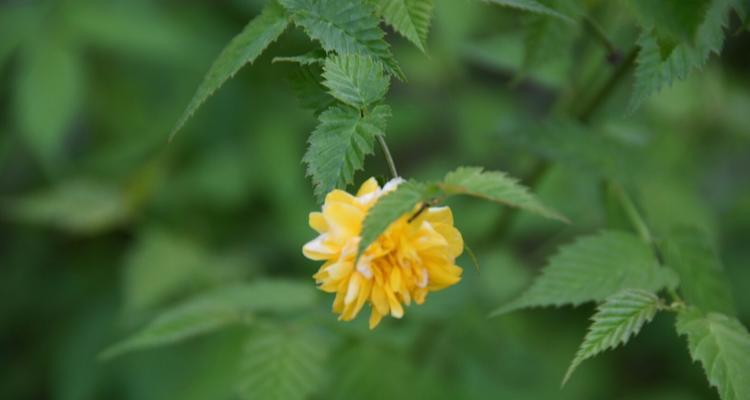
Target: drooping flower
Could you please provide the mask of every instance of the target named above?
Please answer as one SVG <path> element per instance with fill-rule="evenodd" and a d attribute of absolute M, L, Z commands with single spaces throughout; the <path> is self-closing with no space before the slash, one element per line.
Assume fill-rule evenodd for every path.
<path fill-rule="evenodd" d="M 323 291 L 336 294 L 332 310 L 339 315 L 339 320 L 353 320 L 367 303 L 371 309 L 369 325 L 372 330 L 387 314 L 400 319 L 404 313 L 403 305 L 409 305 L 413 301 L 420 305 L 424 302 L 429 291 L 437 291 L 458 283 L 461 279 L 462 269 L 454 263 L 463 250 L 463 240 L 459 231 L 454 227 L 451 210 L 447 207 L 430 207 L 409 222 L 414 213 L 407 213 L 390 225 L 388 229 L 361 254 L 355 267 L 355 262 L 363 222 L 368 211 L 381 195 L 395 189 L 402 181 L 399 177 L 392 180 L 381 189 L 374 177 L 364 182 L 355 196 L 341 190 L 334 190 L 327 195 L 321 212 L 312 212 L 309 216 L 309 225 L 320 234 L 302 248 L 306 258 L 325 262 L 314 276 L 319 288 Z"/>

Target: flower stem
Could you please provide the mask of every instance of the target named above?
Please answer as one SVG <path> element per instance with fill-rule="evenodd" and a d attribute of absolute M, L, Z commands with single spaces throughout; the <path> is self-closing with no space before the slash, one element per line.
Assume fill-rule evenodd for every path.
<path fill-rule="evenodd" d="M 381 135 L 376 135 L 378 141 L 381 147 L 383 152 L 391 174 L 393 178 L 398 178 L 399 176 L 392 156 L 383 136 Z"/>

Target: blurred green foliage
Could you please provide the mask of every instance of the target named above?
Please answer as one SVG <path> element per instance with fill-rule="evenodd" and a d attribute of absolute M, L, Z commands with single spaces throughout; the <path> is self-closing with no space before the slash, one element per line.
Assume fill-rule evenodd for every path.
<path fill-rule="evenodd" d="M 555 162 L 538 185 L 539 197 L 574 221 L 569 226 L 522 213 L 503 240 L 497 236 L 497 224 L 507 209 L 460 199 L 450 201 L 458 226 L 479 260 L 479 270 L 463 255 L 464 279 L 458 286 L 431 295 L 424 306 L 412 306 L 403 320 L 387 320 L 371 333 L 364 319 L 340 324 L 329 311 L 331 299 L 322 293 L 309 294 L 317 264 L 301 257 L 301 246 L 313 237 L 306 216 L 318 206 L 301 160 L 315 119 L 295 99 L 286 78 L 298 70 L 295 64 L 270 62 L 275 57 L 305 54 L 313 45 L 297 27 L 217 92 L 169 145 L 166 139 L 203 75 L 224 46 L 266 4 L 263 0 L 181 1 L 13 0 L 0 3 L 0 365 L 0 398 L 15 399 L 294 399 L 695 399 L 718 399 L 674 333 L 672 315 L 660 315 L 625 349 L 587 360 L 563 391 L 559 383 L 582 338 L 592 307 L 520 312 L 487 320 L 489 311 L 519 295 L 558 246 L 603 228 L 628 228 L 626 220 L 608 205 L 609 196 L 599 183 L 602 174 L 621 177 L 664 245 L 666 261 L 679 270 L 680 256 L 669 245 L 705 236 L 691 256 L 713 265 L 720 256 L 734 296 L 708 301 L 710 309 L 733 310 L 746 327 L 750 321 L 750 184 L 750 36 L 733 15 L 724 52 L 703 70 L 650 98 L 635 112 L 627 113 L 632 82 L 619 86 L 588 127 L 570 118 L 590 101 L 591 87 L 604 83 L 613 70 L 596 40 L 570 24 L 468 0 L 435 0 L 433 25 L 423 53 L 406 40 L 387 35 L 408 82 L 393 81 L 387 100 L 393 112 L 388 129 L 388 142 L 403 176 L 434 180 L 460 165 L 480 165 L 525 177 L 539 158 Z M 245 315 L 229 328 L 169 346 L 102 361 L 99 353 L 162 313 L 187 308 L 187 318 Z M 280 278 L 291 283 L 284 302 L 277 310 L 244 297 L 205 302 L 205 297 L 227 286 L 275 284 Z M 588 1 L 590 10 L 618 47 L 626 49 L 636 42 L 635 16 L 624 15 L 608 1 Z M 378 149 L 353 181 L 389 173 Z M 669 38 L 693 34 L 676 20 L 663 28 Z M 571 2 L 561 2 L 565 16 L 580 12 Z M 704 302 L 706 294 L 688 288 L 685 295 Z M 698 225 L 703 231 L 672 230 L 679 225 Z M 423 41 L 419 28 L 412 40 Z"/>

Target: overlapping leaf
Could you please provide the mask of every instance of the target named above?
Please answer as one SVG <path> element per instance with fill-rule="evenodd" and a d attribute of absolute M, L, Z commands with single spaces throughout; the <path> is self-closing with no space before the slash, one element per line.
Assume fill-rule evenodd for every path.
<path fill-rule="evenodd" d="M 183 127 L 186 122 L 203 103 L 210 96 L 229 79 L 237 73 L 245 64 L 253 62 L 271 42 L 275 41 L 284 31 L 288 25 L 288 19 L 283 10 L 276 2 L 272 0 L 258 17 L 249 22 L 242 32 L 233 38 L 214 62 L 175 127 L 170 137 L 172 137 Z"/>
<path fill-rule="evenodd" d="M 525 210 L 550 218 L 561 220 L 566 220 L 562 215 L 546 207 L 532 194 L 514 179 L 501 172 L 485 171 L 477 167 L 461 167 L 447 174 L 442 182 L 426 184 L 411 182 L 401 185 L 395 192 L 385 196 L 376 203 L 365 218 L 359 248 L 360 252 L 366 249 L 393 222 L 415 207 L 417 203 L 435 200 L 441 200 L 449 196 L 458 195 L 467 195 Z"/>
<path fill-rule="evenodd" d="M 675 81 L 685 79 L 692 71 L 703 67 L 711 54 L 720 52 L 723 45 L 725 35 L 724 30 L 727 26 L 729 18 L 729 13 L 734 4 L 734 0 L 714 0 L 709 6 L 701 23 L 696 31 L 694 40 L 678 42 L 673 48 L 664 49 L 653 29 L 645 28 L 638 42 L 639 51 L 635 73 L 635 84 L 630 106 L 631 110 L 635 109 L 649 96 L 674 83 Z"/>
<path fill-rule="evenodd" d="M 389 84 L 389 78 L 384 73 L 382 64 L 377 60 L 370 57 L 356 54 L 347 54 L 338 56 L 334 55 L 326 59 L 323 73 L 324 85 L 329 88 L 331 95 L 342 102 L 358 109 L 363 109 L 383 99 L 388 90 Z"/>
<path fill-rule="evenodd" d="M 323 85 L 322 72 L 322 68 L 315 65 L 304 65 L 294 71 L 290 77 L 290 85 L 297 99 L 303 107 L 313 111 L 318 115 L 336 103 L 336 100 L 326 91 L 326 87 Z"/>
<path fill-rule="evenodd" d="M 717 388 L 722 400 L 744 400 L 750 398 L 750 380 L 747 375 L 750 370 L 750 334 L 747 330 L 738 320 L 719 313 L 705 313 L 696 308 L 688 308 L 678 315 L 676 326 L 678 334 L 687 336 L 688 348 L 693 359 L 701 363 L 711 385 Z"/>
<path fill-rule="evenodd" d="M 609 349 L 613 349 L 622 344 L 627 343 L 630 338 L 638 334 L 644 325 L 652 320 L 662 305 L 661 300 L 654 294 L 647 291 L 635 289 L 627 289 L 606 299 L 598 308 L 592 319 L 592 323 L 581 345 L 564 378 L 563 383 L 567 382 L 574 371 L 583 361 Z"/>
<path fill-rule="evenodd" d="M 385 131 L 387 120 L 390 116 L 390 107 L 383 105 L 373 108 L 367 115 L 362 115 L 359 110 L 344 106 L 333 106 L 320 115 L 320 123 L 310 137 L 308 149 L 303 159 L 308 164 L 308 173 L 312 178 L 317 196 L 322 199 L 327 193 L 336 188 L 343 188 L 346 184 L 351 183 L 355 172 L 362 168 L 365 155 L 373 153 L 373 144 L 376 135 L 383 135 Z"/>
<path fill-rule="evenodd" d="M 519 298 L 495 310 L 492 314 L 497 315 L 524 308 L 571 305 L 576 306 L 586 302 L 602 300 L 625 289 L 639 289 L 656 292 L 666 287 L 675 287 L 678 279 L 673 271 L 660 266 L 651 249 L 637 237 L 628 233 L 613 231 L 605 231 L 598 234 L 582 238 L 572 244 L 562 247 L 558 253 L 551 258 L 541 274 Z"/>
<path fill-rule="evenodd" d="M 411 211 L 421 202 L 429 201 L 430 191 L 426 185 L 415 182 L 404 182 L 393 191 L 382 196 L 368 213 L 364 221 L 358 251 L 361 254 L 381 234 L 395 221 L 405 214 Z"/>
<path fill-rule="evenodd" d="M 384 33 L 378 25 L 378 21 L 369 5 L 362 0 L 280 0 L 281 4 L 289 11 L 296 25 L 302 27 L 310 37 L 318 41 L 327 52 L 335 51 L 340 54 L 359 54 L 374 57 L 382 62 L 389 72 L 403 80 L 403 74 L 397 64 L 390 51 L 388 43 L 384 39 Z"/>
<path fill-rule="evenodd" d="M 101 358 L 111 358 L 128 352 L 170 344 L 213 331 L 230 324 L 246 321 L 258 312 L 284 312 L 310 306 L 314 299 L 314 291 L 309 285 L 290 281 L 261 281 L 233 287 L 222 288 L 195 298 L 164 312 L 144 328 L 132 336 L 110 347 L 102 353 Z"/>
<path fill-rule="evenodd" d="M 426 43 L 430 27 L 433 9 L 433 0 L 374 0 L 378 11 L 386 23 L 393 27 L 396 31 L 409 40 L 421 50 L 426 52 Z"/>

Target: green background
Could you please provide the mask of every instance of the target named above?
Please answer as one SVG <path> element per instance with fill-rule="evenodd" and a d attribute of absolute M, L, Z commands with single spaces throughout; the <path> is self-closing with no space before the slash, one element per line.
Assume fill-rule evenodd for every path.
<path fill-rule="evenodd" d="M 456 223 L 478 258 L 479 268 L 463 255 L 464 279 L 459 285 L 429 296 L 425 305 L 408 307 L 403 321 L 387 319 L 372 333 L 363 314 L 353 323 L 338 323 L 329 309 L 333 297 L 317 292 L 315 306 L 301 313 L 264 318 L 256 325 L 234 327 L 175 345 L 99 362 L 96 355 L 170 306 L 191 296 L 229 283 L 275 277 L 309 282 L 318 265 L 302 257 L 301 246 L 315 235 L 307 225 L 307 214 L 319 207 L 300 161 L 316 119 L 294 99 L 286 78 L 296 66 L 271 62 L 273 57 L 304 54 L 313 44 L 295 28 L 214 95 L 169 145 L 166 138 L 208 68 L 225 43 L 265 4 L 261 1 L 11 1 L 0 4 L 0 399 L 235 399 L 246 374 L 240 366 L 255 355 L 242 344 L 259 330 L 285 332 L 300 326 L 314 333 L 323 355 L 309 399 L 717 399 L 698 365 L 691 362 L 683 340 L 674 334 L 672 314 L 663 313 L 626 347 L 586 361 L 562 391 L 559 383 L 583 336 L 593 307 L 521 311 L 488 320 L 487 313 L 520 293 L 559 245 L 604 228 L 629 228 L 606 205 L 599 186 L 601 156 L 594 145 L 558 162 L 537 186 L 539 197 L 574 221 L 570 226 L 523 214 L 502 240 L 495 233 L 504 208 L 469 200 L 452 201 Z M 579 31 L 564 31 L 528 69 L 524 66 L 524 22 L 519 13 L 474 1 L 438 0 L 426 55 L 390 32 L 388 38 L 409 82 L 394 82 L 386 100 L 394 112 L 386 136 L 402 176 L 435 180 L 459 165 L 478 165 L 524 177 L 540 154 L 518 144 L 518 136 L 542 129 L 565 132 L 564 121 L 611 72 L 603 50 Z M 750 324 L 750 69 L 750 33 L 729 34 L 723 54 L 698 73 L 655 96 L 634 113 L 628 113 L 629 79 L 619 86 L 597 115 L 594 131 L 633 150 L 614 168 L 627 179 L 654 227 L 683 222 L 701 225 L 716 242 L 730 280 L 739 320 Z M 633 21 L 603 5 L 597 16 L 621 48 L 631 47 L 635 36 Z M 388 174 L 382 155 L 376 151 L 356 180 Z"/>

